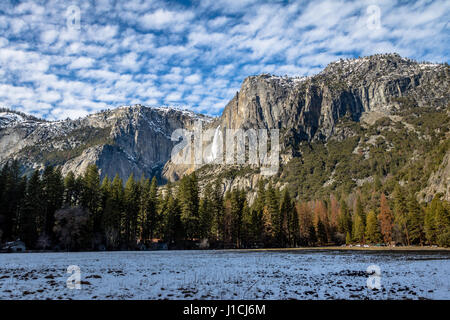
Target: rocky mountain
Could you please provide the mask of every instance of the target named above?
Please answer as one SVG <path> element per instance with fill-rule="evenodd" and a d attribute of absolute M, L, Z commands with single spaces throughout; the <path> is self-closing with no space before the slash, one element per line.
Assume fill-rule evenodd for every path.
<path fill-rule="evenodd" d="M 164 108 L 148 108 L 141 106 L 123 107 L 91 115 L 82 119 L 48 122 L 9 112 L 0 112 L 0 163 L 12 158 L 18 158 L 25 168 L 37 168 L 46 164 L 61 165 L 64 173 L 70 170 L 80 174 L 90 162 L 95 162 L 104 174 L 113 175 L 117 173 L 124 179 L 131 173 L 141 175 L 163 174 L 166 179 L 175 180 L 196 168 L 200 179 L 205 183 L 222 176 L 225 189 L 240 187 L 251 191 L 261 176 L 258 167 L 243 165 L 206 165 L 202 166 L 176 165 L 168 161 L 174 143 L 170 139 L 171 133 L 178 128 L 192 129 L 197 120 L 202 120 L 203 128 L 224 131 L 229 128 L 280 129 L 281 158 L 280 169 L 272 179 L 280 185 L 288 185 L 298 197 L 319 195 L 323 192 L 339 192 L 342 187 L 348 190 L 381 180 L 396 179 L 405 184 L 411 183 L 422 199 L 427 200 L 436 192 L 441 192 L 450 200 L 450 186 L 448 174 L 450 113 L 449 68 L 447 64 L 421 63 L 392 54 L 382 54 L 362 58 L 343 60 L 331 63 L 319 74 L 309 77 L 282 77 L 265 74 L 246 78 L 243 82 L 241 88 L 226 106 L 221 117 L 212 118 L 190 112 Z M 412 170 L 422 177 L 415 177 Z"/>
<path fill-rule="evenodd" d="M 0 162 L 4 162 L 11 158 L 18 159 L 26 172 L 31 169 L 40 168 L 46 165 L 61 165 L 63 174 L 72 171 L 76 174 L 82 174 L 89 163 L 95 163 L 100 168 L 102 176 L 106 174 L 113 177 L 116 173 L 125 180 L 132 172 L 136 177 L 159 175 L 162 168 L 169 159 L 171 150 L 175 143 L 171 139 L 172 132 L 179 128 L 191 128 L 196 121 L 209 122 L 211 118 L 191 112 L 170 108 L 151 108 L 135 105 L 101 112 L 76 120 L 68 120 L 49 122 L 31 118 L 27 118 L 11 111 L 0 112 Z"/>
<path fill-rule="evenodd" d="M 305 185 L 315 185 L 301 190 L 307 193 L 316 193 L 320 188 L 324 192 L 334 192 L 343 181 L 348 186 L 346 190 L 374 181 L 376 175 L 384 179 L 398 171 L 393 163 L 400 159 L 410 162 L 416 159 L 429 160 L 430 151 L 421 144 L 425 142 L 447 146 L 449 121 L 449 68 L 447 64 L 418 63 L 395 54 L 382 54 L 368 57 L 338 61 L 330 64 L 320 73 L 311 77 L 291 78 L 265 74 L 246 78 L 240 89 L 224 109 L 222 116 L 211 123 L 211 127 L 220 129 L 223 133 L 228 128 L 274 128 L 280 130 L 281 157 L 281 167 L 277 176 L 273 178 L 280 185 L 290 184 L 295 195 L 299 193 L 296 180 L 302 179 Z M 225 189 L 240 188 L 248 189 L 250 195 L 261 177 L 258 168 L 235 166 L 208 166 L 199 169 L 199 175 L 207 181 L 221 173 L 224 178 Z M 431 177 L 421 199 L 429 199 L 439 190 L 450 200 L 450 184 L 445 169 L 440 169 L 444 176 Z M 383 150 L 379 150 L 379 145 L 385 145 L 387 153 L 390 149 L 403 154 L 392 156 L 396 159 L 381 159 Z M 325 150 L 327 159 L 320 161 L 318 151 L 313 150 L 311 159 L 305 160 L 312 148 Z M 398 141 L 406 134 L 410 143 L 407 147 Z M 361 165 L 360 170 L 351 171 L 352 161 Z M 384 165 L 383 172 L 376 172 L 375 168 L 367 169 L 376 165 Z M 310 174 L 292 167 L 310 167 Z M 345 154 L 333 157 L 344 148 L 349 148 Z M 445 168 L 441 155 L 437 160 Z M 413 163 L 404 164 L 405 170 Z M 177 175 L 183 175 L 184 166 Z M 334 151 L 333 146 L 343 146 Z M 436 136 L 433 130 L 441 134 Z M 449 154 L 448 147 L 443 148 Z"/>
<path fill-rule="evenodd" d="M 443 106 L 448 105 L 449 91 L 449 69 L 447 65 L 440 64 L 420 63 L 393 54 L 391 55 L 379 55 L 356 59 L 338 61 L 330 64 L 319 74 L 312 77 L 296 78 L 280 77 L 268 75 L 252 76 L 245 79 L 240 90 L 225 108 L 220 123 L 223 128 L 256 127 L 285 129 L 287 136 L 297 140 L 328 139 L 334 132 L 334 127 L 339 119 L 347 115 L 357 122 L 363 113 L 377 112 L 389 115 L 399 108 L 398 98 L 406 97 L 413 100 L 420 106 L 426 105 Z"/>

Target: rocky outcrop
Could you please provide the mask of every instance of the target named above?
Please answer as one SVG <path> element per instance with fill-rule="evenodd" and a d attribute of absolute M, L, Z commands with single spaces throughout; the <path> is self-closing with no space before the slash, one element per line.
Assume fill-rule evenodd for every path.
<path fill-rule="evenodd" d="M 124 180 L 132 173 L 137 177 L 159 175 L 164 165 L 170 158 L 171 151 L 176 142 L 170 140 L 173 131 L 179 128 L 191 129 L 196 121 L 209 122 L 211 118 L 188 111 L 169 108 L 151 108 L 135 105 L 97 113 L 81 119 L 50 122 L 31 120 L 16 121 L 13 125 L 9 122 L 0 127 L 0 163 L 14 157 L 19 160 L 25 171 L 35 168 L 41 168 L 45 165 L 60 165 L 64 174 L 72 171 L 76 174 L 82 174 L 88 165 L 94 163 L 98 166 L 103 176 L 107 175 L 112 177 L 117 173 Z M 3 118 L 12 118 L 15 112 L 10 112 Z"/>
<path fill-rule="evenodd" d="M 427 185 L 419 194 L 419 199 L 427 202 L 431 201 L 436 194 L 440 194 L 442 196 L 441 199 L 442 200 L 450 201 L 450 149 L 446 154 L 441 164 L 436 172 L 432 173 L 428 181 Z"/>
<path fill-rule="evenodd" d="M 442 106 L 447 104 L 450 97 L 448 90 L 450 77 L 448 65 L 438 64 L 421 64 L 401 57 L 395 54 L 386 54 L 357 59 L 343 60 L 330 64 L 318 75 L 307 78 L 292 78 L 263 75 L 249 77 L 244 80 L 241 89 L 227 105 L 220 120 L 221 128 L 276 128 L 282 131 L 285 145 L 298 141 L 318 139 L 326 140 L 332 135 L 336 122 L 345 115 L 357 121 L 364 112 L 372 111 L 388 114 L 397 109 L 400 101 L 412 101 L 418 105 L 429 105 Z"/>

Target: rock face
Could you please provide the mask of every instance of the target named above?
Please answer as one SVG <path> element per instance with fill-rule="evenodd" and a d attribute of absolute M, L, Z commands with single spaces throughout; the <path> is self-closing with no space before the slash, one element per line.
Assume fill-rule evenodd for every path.
<path fill-rule="evenodd" d="M 19 160 L 25 169 L 39 168 L 48 164 L 61 166 L 63 174 L 72 171 L 76 174 L 82 174 L 90 163 L 94 163 L 100 168 L 102 176 L 106 175 L 113 177 L 116 173 L 125 180 L 132 172 L 136 177 L 158 175 L 165 163 L 169 160 L 171 151 L 176 142 L 171 141 L 171 133 L 178 128 L 191 128 L 196 121 L 210 122 L 209 117 L 175 109 L 167 108 L 149 108 L 137 105 L 130 107 L 123 107 L 91 115 L 83 119 L 48 122 L 25 119 L 6 125 L 6 119 L 0 129 L 0 161 L 3 162 L 13 157 Z M 15 113 L 4 113 L 3 118 L 12 118 Z"/>
<path fill-rule="evenodd" d="M 418 63 L 395 54 L 384 54 L 361 58 L 338 61 L 330 64 L 320 73 L 311 77 L 294 78 L 274 76 L 266 74 L 247 77 L 243 82 L 241 88 L 226 106 L 221 117 L 210 124 L 210 128 L 220 128 L 224 134 L 226 129 L 273 128 L 280 130 L 281 162 L 285 164 L 293 157 L 299 156 L 296 152 L 298 144 L 304 141 L 329 141 L 330 138 L 342 141 L 353 134 L 350 130 L 336 127 L 337 122 L 344 117 L 357 121 L 362 121 L 364 117 L 377 115 L 376 120 L 386 116 L 395 120 L 399 117 L 392 114 L 400 109 L 401 105 L 407 103 L 422 106 L 447 107 L 450 96 L 450 68 L 444 64 Z M 169 172 L 174 176 L 180 176 L 187 172 L 192 171 L 192 167 L 177 167 L 168 162 L 164 172 Z M 250 181 L 239 181 L 226 183 L 230 188 L 250 186 Z M 253 179 L 252 175 L 247 179 Z"/>
<path fill-rule="evenodd" d="M 442 200 L 450 201 L 450 149 L 444 157 L 443 161 L 436 172 L 433 173 L 428 180 L 427 186 L 419 194 L 421 195 L 420 199 L 427 202 L 431 201 L 436 194 L 442 194 Z"/>
<path fill-rule="evenodd" d="M 393 54 L 388 54 L 348 60 L 343 60 L 329 64 L 320 74 L 307 78 L 291 78 L 266 75 L 252 76 L 245 79 L 240 90 L 226 107 L 220 120 L 221 128 L 276 128 L 284 131 L 284 144 L 295 141 L 319 139 L 326 140 L 332 135 L 337 120 L 347 115 L 357 121 L 365 111 L 374 111 L 388 114 L 398 106 L 398 99 L 410 99 L 420 106 L 430 104 L 437 106 L 446 105 L 449 100 L 449 69 L 447 65 L 438 64 L 420 64 Z"/>

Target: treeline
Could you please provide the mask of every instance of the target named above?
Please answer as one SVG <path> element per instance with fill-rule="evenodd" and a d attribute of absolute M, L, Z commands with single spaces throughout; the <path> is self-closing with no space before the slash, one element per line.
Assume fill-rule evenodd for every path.
<path fill-rule="evenodd" d="M 201 193 L 195 173 L 184 177 L 176 184 L 158 187 L 156 179 L 129 177 L 125 184 L 117 175 L 112 180 L 106 176 L 101 182 L 98 167 L 90 164 L 84 175 L 76 177 L 72 172 L 63 177 L 59 168 L 46 167 L 41 174 L 37 169 L 30 177 L 21 176 L 18 163 L 13 161 L 0 170 L 0 240 L 5 241 L 21 239 L 32 249 L 91 250 L 123 250 L 151 248 L 158 242 L 168 244 L 168 248 L 230 248 L 285 247 L 351 244 L 450 245 L 450 207 L 448 202 L 441 201 L 438 196 L 426 206 L 418 203 L 415 197 L 399 186 L 388 199 L 384 194 L 374 195 L 371 203 L 365 203 L 358 193 L 337 197 L 333 195 L 326 199 L 304 202 L 294 200 L 287 189 L 279 190 L 270 182 L 260 180 L 255 198 L 249 206 L 247 191 L 235 190 L 223 194 L 223 186 L 220 178 L 205 186 Z"/>

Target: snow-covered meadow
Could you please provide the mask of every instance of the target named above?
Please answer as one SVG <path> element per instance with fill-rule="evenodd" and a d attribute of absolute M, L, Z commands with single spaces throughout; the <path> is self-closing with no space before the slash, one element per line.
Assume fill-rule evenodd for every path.
<path fill-rule="evenodd" d="M 350 251 L 321 251 L 305 250 L 275 251 L 176 251 L 120 252 L 54 253 L 34 253 L 0 254 L 0 299 L 424 299 L 450 299 L 450 252 Z M 81 273 L 81 289 L 68 289 L 66 281 L 72 275 L 66 272 L 69 265 L 79 266 Z M 380 290 L 372 290 L 367 287 L 368 274 L 366 270 L 371 265 L 380 266 Z"/>

